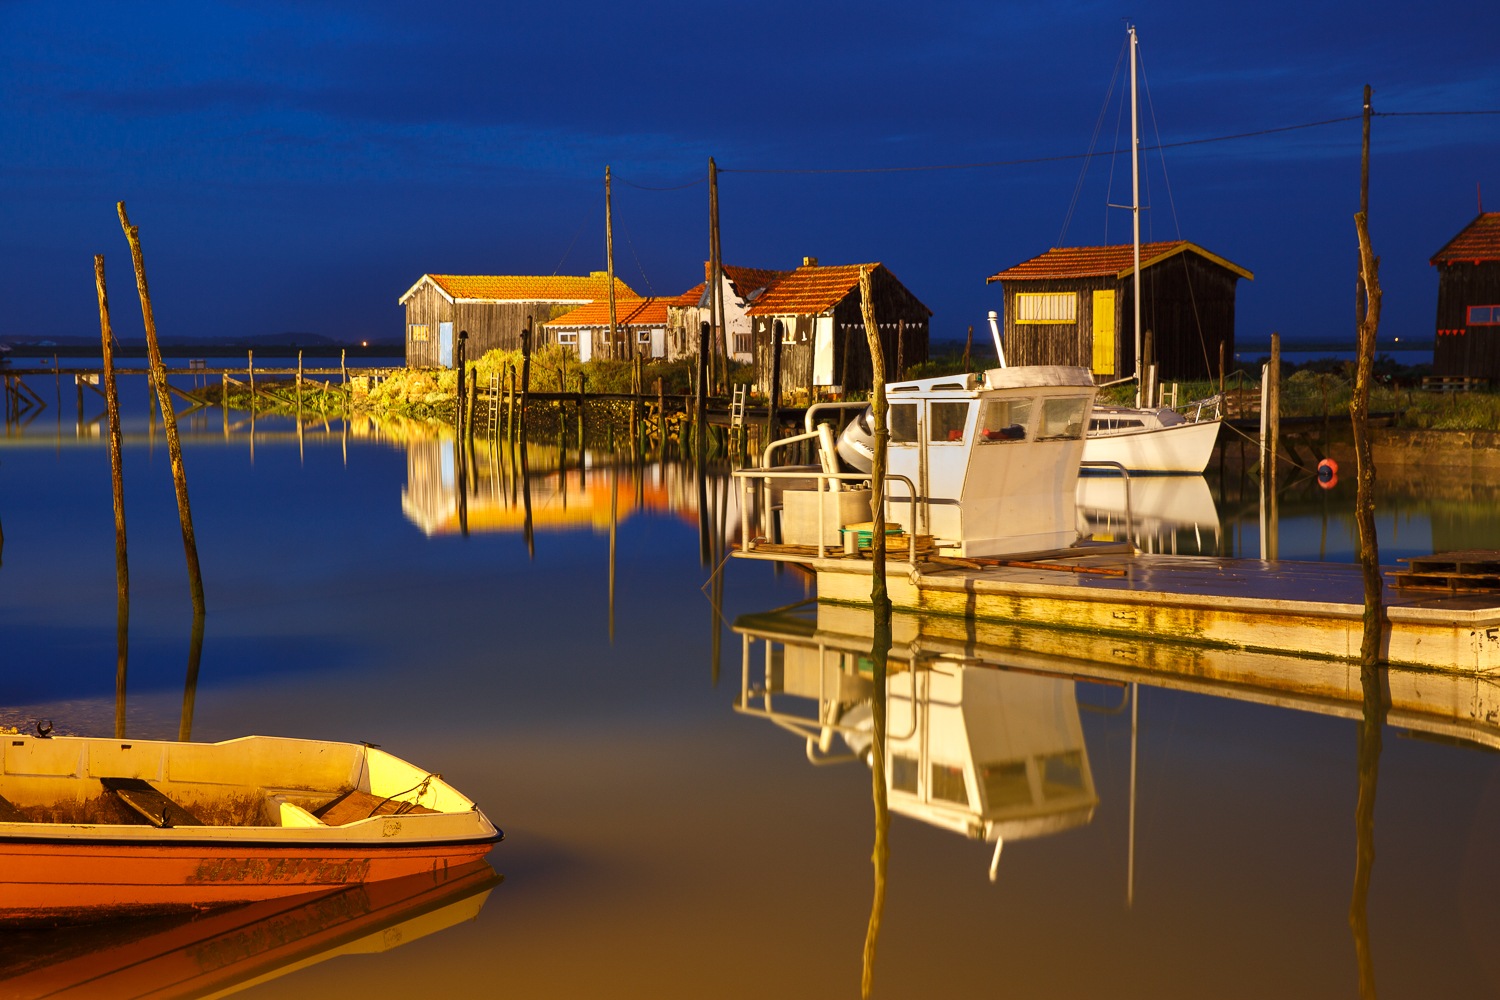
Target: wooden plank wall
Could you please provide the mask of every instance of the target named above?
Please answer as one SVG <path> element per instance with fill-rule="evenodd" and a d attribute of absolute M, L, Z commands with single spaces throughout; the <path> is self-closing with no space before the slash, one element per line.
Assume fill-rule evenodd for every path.
<path fill-rule="evenodd" d="M 1467 326 L 1467 310 L 1470 305 L 1500 305 L 1500 262 L 1459 262 L 1439 265 L 1439 279 L 1433 371 L 1435 375 L 1495 379 L 1500 378 L 1500 326 Z M 1462 329 L 1459 334 L 1441 332 Z"/>
<path fill-rule="evenodd" d="M 1092 366 L 1092 342 L 1093 290 L 1118 287 L 1112 275 L 1102 277 L 1012 281 L 1002 281 L 1004 297 L 1004 345 L 1007 365 L 1035 365 Z M 1016 324 L 1015 296 L 1019 293 L 1052 293 L 1073 292 L 1078 294 L 1077 322 L 1070 324 Z M 1129 372 L 1134 364 L 1117 358 L 1116 371 Z M 1116 303 L 1118 312 L 1121 297 L 1117 294 Z M 1117 332 L 1120 327 L 1117 317 Z"/>
<path fill-rule="evenodd" d="M 408 367 L 436 367 L 439 359 L 439 323 L 453 321 L 455 342 L 459 331 L 468 331 L 467 357 L 472 362 L 491 349 L 520 350 L 520 333 L 528 316 L 532 318 L 535 332 L 533 347 L 538 348 L 553 342 L 556 334 L 541 325 L 546 322 L 578 307 L 579 303 L 528 302 L 522 301 L 491 303 L 450 303 L 431 284 L 424 284 L 406 303 L 406 354 Z M 415 324 L 429 325 L 429 340 L 425 343 L 410 340 L 410 327 Z M 595 357 L 604 356 L 596 345 Z"/>

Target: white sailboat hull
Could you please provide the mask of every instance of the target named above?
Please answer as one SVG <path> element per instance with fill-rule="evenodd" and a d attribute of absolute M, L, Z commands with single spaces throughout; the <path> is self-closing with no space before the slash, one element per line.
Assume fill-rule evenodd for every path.
<path fill-rule="evenodd" d="M 1206 468 L 1219 433 L 1220 421 L 1212 420 L 1134 431 L 1119 432 L 1087 437 L 1083 450 L 1083 462 L 1118 462 L 1132 473 L 1201 475 Z"/>

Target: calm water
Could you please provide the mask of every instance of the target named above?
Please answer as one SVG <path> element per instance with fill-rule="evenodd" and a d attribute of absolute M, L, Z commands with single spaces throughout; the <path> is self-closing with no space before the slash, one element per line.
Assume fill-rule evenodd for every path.
<path fill-rule="evenodd" d="M 489 860 L 505 881 L 423 925 L 403 924 L 334 959 L 252 988 L 245 996 L 310 997 L 413 991 L 425 996 L 857 996 L 872 889 L 871 773 L 860 761 L 813 767 L 802 737 L 733 709 L 741 686 L 738 617 L 793 604 L 812 593 L 800 574 L 732 561 L 725 570 L 722 615 L 714 608 L 699 537 L 698 492 L 689 470 L 587 452 L 581 480 L 575 438 L 549 437 L 528 448 L 533 528 L 529 553 L 521 491 L 504 456 L 480 451 L 474 492 L 459 523 L 452 441 L 418 426 L 371 428 L 265 419 L 228 437 L 213 410 L 185 426 L 185 455 L 210 613 L 191 731 L 197 741 L 258 734 L 372 742 L 447 777 L 507 831 Z M 1354 996 L 1356 949 L 1348 920 L 1356 853 L 1357 723 L 1347 718 L 1147 685 L 1140 688 L 1134 902 L 1127 907 L 1131 715 L 1088 710 L 1121 705 L 1120 689 L 991 670 L 940 705 L 967 713 L 971 730 L 999 727 L 1070 805 L 1068 828 L 1008 843 L 990 882 L 992 847 L 910 814 L 892 819 L 889 889 L 876 969 L 876 996 Z M 60 732 L 109 735 L 114 717 L 114 563 L 107 452 L 64 403 L 0 444 L 0 725 L 52 718 Z M 1500 991 L 1496 843 L 1500 841 L 1500 756 L 1387 731 L 1380 766 L 1368 943 L 1383 996 L 1492 995 Z M 175 738 L 181 713 L 191 611 L 163 434 L 151 439 L 143 388 L 127 386 L 125 466 L 133 592 L 127 726 L 134 737 Z M 1392 474 L 1382 478 L 1382 557 L 1497 543 L 1500 523 L 1491 488 L 1464 478 Z M 1160 550 L 1257 553 L 1259 521 L 1236 471 L 1143 497 L 1140 530 Z M 1327 491 L 1295 484 L 1282 503 L 1281 557 L 1352 559 L 1351 483 Z M 734 525 L 720 469 L 708 487 L 713 524 Z M 1085 503 L 1096 530 L 1109 527 L 1107 489 Z M 52 934 L 28 948 L 88 947 L 86 937 Z M 617 524 L 612 630 L 609 581 L 611 496 Z"/>

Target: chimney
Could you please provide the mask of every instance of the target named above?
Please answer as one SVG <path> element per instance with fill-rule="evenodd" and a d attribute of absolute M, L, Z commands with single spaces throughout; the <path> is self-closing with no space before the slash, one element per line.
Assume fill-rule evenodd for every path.
<path fill-rule="evenodd" d="M 818 266 L 818 257 L 804 256 L 803 261 L 803 267 L 814 267 Z"/>
<path fill-rule="evenodd" d="M 608 271 L 590 271 L 590 278 L 599 279 L 608 279 Z"/>

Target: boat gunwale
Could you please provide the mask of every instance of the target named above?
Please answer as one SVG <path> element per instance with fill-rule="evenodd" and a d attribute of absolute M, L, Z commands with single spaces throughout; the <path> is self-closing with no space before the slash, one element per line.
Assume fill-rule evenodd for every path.
<path fill-rule="evenodd" d="M 257 848 L 282 852 L 288 848 L 344 853 L 349 849 L 367 849 L 394 850 L 472 846 L 498 843 L 504 840 L 503 830 L 490 824 L 495 832 L 491 835 L 458 839 L 406 840 L 394 837 L 382 837 L 376 841 L 359 838 L 334 839 L 325 835 L 317 840 L 298 840 L 290 837 L 274 840 L 252 840 L 228 836 L 206 839 L 162 839 L 160 835 L 167 831 L 161 829 L 110 824 L 86 827 L 90 829 L 125 830 L 142 829 L 142 837 L 85 837 L 65 835 L 61 830 L 54 836 L 8 833 L 7 828 L 38 826 L 57 828 L 58 824 L 0 823 L 0 855 L 6 846 L 18 844 L 44 845 L 82 849 L 98 847 L 133 847 L 148 848 L 157 853 L 175 848 Z M 206 828 L 200 827 L 175 827 L 196 832 L 206 829 L 247 830 L 257 831 L 282 829 L 295 830 L 303 836 L 317 828 L 239 827 Z M 332 832 L 341 828 L 329 827 Z"/>

